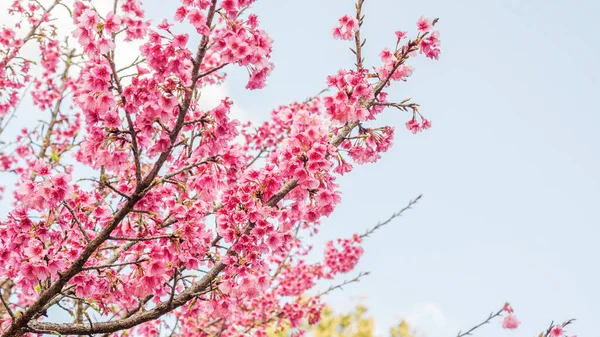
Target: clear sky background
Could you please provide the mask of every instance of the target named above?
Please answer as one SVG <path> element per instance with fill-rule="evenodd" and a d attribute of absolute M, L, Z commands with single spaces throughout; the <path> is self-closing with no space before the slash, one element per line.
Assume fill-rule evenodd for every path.
<path fill-rule="evenodd" d="M 458 330 L 470 328 L 509 300 L 523 324 L 516 332 L 501 330 L 499 320 L 477 333 L 480 337 L 535 336 L 553 320 L 579 319 L 569 332 L 581 336 L 597 336 L 600 296 L 600 207 L 600 140 L 597 98 L 600 86 L 598 1 L 534 0 L 366 0 L 364 11 L 366 15 L 364 27 L 366 65 L 379 65 L 378 52 L 386 46 L 393 47 L 395 30 L 415 31 L 415 23 L 420 15 L 440 18 L 442 49 L 440 61 L 414 60 L 415 73 L 408 83 L 397 84 L 388 91 L 392 100 L 412 97 L 434 126 L 427 132 L 414 136 L 402 127 L 409 114 L 389 109 L 382 117 L 380 125 L 397 125 L 395 146 L 376 164 L 362 166 L 340 179 L 344 201 L 325 223 L 315 243 L 318 248 L 327 240 L 360 232 L 384 219 L 422 192 L 425 196 L 414 209 L 364 242 L 366 251 L 356 271 L 370 271 L 372 275 L 329 296 L 329 302 L 340 312 L 348 309 L 363 297 L 382 335 L 401 317 L 407 318 L 425 337 L 455 336 Z M 254 7 L 264 29 L 276 40 L 273 54 L 276 68 L 263 91 L 245 91 L 246 72 L 240 69 L 231 72 L 226 88 L 215 91 L 215 95 L 229 94 L 238 106 L 236 114 L 245 119 L 265 120 L 273 107 L 310 96 L 324 88 L 326 76 L 354 64 L 346 42 L 334 41 L 329 32 L 342 14 L 351 14 L 355 4 L 350 0 L 259 0 Z M 158 19 L 178 2 L 150 0 L 144 3 L 151 17 Z"/>

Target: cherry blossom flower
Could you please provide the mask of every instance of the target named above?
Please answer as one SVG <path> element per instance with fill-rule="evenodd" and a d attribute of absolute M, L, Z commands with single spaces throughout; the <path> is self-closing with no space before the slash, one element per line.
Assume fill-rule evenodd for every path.
<path fill-rule="evenodd" d="M 7 315 L 0 317 L 0 329 L 25 332 L 27 323 L 39 330 L 72 335 L 70 322 L 47 329 L 37 309 L 48 305 L 74 311 L 74 295 L 97 311 L 89 332 L 108 323 L 94 322 L 112 317 L 118 326 L 130 314 L 144 319 L 126 332 L 148 337 L 163 330 L 162 318 L 178 318 L 177 336 L 193 336 L 206 327 L 206 334 L 265 336 L 269 324 L 298 327 L 304 322 L 317 323 L 323 306 L 322 297 L 310 295 L 323 279 L 331 280 L 354 270 L 364 252 L 361 235 L 330 240 L 322 252 L 323 260 L 314 261 L 308 257 L 315 249 L 303 238 L 319 234 L 321 222 L 333 213 L 342 200 L 339 176 L 350 172 L 358 165 L 375 162 L 393 146 L 394 125 L 381 125 L 381 116 L 394 98 L 393 81 L 407 81 L 413 71 L 410 61 L 421 54 L 432 59 L 439 58 L 439 32 L 432 32 L 433 21 L 420 20 L 418 37 L 400 45 L 409 33 L 396 31 L 397 43 L 383 49 L 374 67 L 341 64 L 325 80 L 329 92 L 274 108 L 266 122 L 242 124 L 232 116 L 236 101 L 228 97 L 213 103 L 207 88 L 223 84 L 231 68 L 238 67 L 248 74 L 247 90 L 263 89 L 276 66 L 271 58 L 274 43 L 252 10 L 253 0 L 181 0 L 174 13 L 152 25 L 139 0 L 118 0 L 116 8 L 104 11 L 92 1 L 64 3 L 72 12 L 70 40 L 55 35 L 55 7 L 41 7 L 33 1 L 14 1 L 10 7 L 23 29 L 0 26 L 0 119 L 8 115 L 25 95 L 30 95 L 37 110 L 47 111 L 50 119 L 17 132 L 14 141 L 0 151 L 0 168 L 18 178 L 14 205 L 0 222 L 0 277 L 13 280 L 11 306 L 19 309 L 24 324 Z M 333 33 L 335 39 L 353 40 L 360 26 L 357 15 L 343 15 Z M 123 67 L 114 57 L 121 45 L 139 45 L 139 56 Z M 407 126 L 413 132 L 428 129 L 432 124 L 415 110 Z M 25 42 L 39 49 L 40 57 L 30 61 L 22 55 Z M 61 306 L 47 302 L 46 295 L 52 293 Z M 209 325 L 225 318 L 228 324 Z M 23 89 L 31 83 L 30 94 Z"/>
<path fill-rule="evenodd" d="M 332 34 L 335 39 L 347 40 L 351 40 L 354 38 L 354 34 L 359 28 L 358 21 L 354 18 L 348 15 L 343 15 L 339 20 L 340 26 L 334 27 L 332 31 Z"/>
<path fill-rule="evenodd" d="M 517 329 L 520 324 L 519 320 L 517 319 L 515 315 L 511 314 L 507 314 L 509 315 L 505 316 L 503 321 L 502 326 L 505 329 Z"/>
<path fill-rule="evenodd" d="M 559 324 L 555 325 L 550 329 L 550 336 L 553 337 L 559 337 L 563 336 L 564 332 L 563 326 Z"/>
<path fill-rule="evenodd" d="M 432 20 L 427 18 L 423 16 L 421 16 L 417 22 L 417 27 L 419 32 L 424 33 L 428 32 L 432 27 Z"/>

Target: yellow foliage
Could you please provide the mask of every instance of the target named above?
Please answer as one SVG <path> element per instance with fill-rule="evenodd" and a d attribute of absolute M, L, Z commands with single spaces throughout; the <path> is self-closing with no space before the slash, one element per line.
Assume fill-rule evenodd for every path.
<path fill-rule="evenodd" d="M 411 332 L 411 329 L 409 325 L 406 321 L 402 320 L 399 324 L 395 326 L 390 329 L 390 337 L 415 337 L 414 333 Z"/>
<path fill-rule="evenodd" d="M 344 314 L 337 314 L 329 307 L 325 307 L 322 312 L 320 322 L 313 326 L 307 325 L 301 327 L 307 331 L 306 336 L 317 337 L 384 337 L 375 335 L 375 323 L 373 318 L 367 315 L 368 309 L 362 305 L 357 305 L 351 312 Z M 389 332 L 389 337 L 415 337 L 407 321 L 401 320 L 398 324 L 392 327 Z M 290 330 L 279 331 L 271 330 L 267 332 L 269 337 L 287 337 L 292 335 Z"/>
<path fill-rule="evenodd" d="M 307 329 L 313 337 L 373 337 L 374 323 L 374 319 L 366 316 L 367 308 L 359 304 L 354 310 L 347 314 L 335 314 L 331 308 L 326 307 L 323 311 L 321 317 L 321 321 L 317 324 Z"/>

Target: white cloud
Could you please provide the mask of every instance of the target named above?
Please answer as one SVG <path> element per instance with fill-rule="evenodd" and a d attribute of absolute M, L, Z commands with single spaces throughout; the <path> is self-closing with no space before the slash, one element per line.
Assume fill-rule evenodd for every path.
<path fill-rule="evenodd" d="M 119 69 L 129 65 L 133 62 L 140 53 L 139 48 L 145 42 L 139 40 L 124 42 L 125 34 L 120 34 L 116 41 L 115 58 L 116 68 Z M 69 37 L 69 45 L 73 47 L 79 47 L 78 43 L 74 39 L 71 34 L 75 27 L 68 11 L 63 6 L 56 6 L 52 13 L 53 20 L 52 22 L 57 28 L 58 35 L 57 39 L 64 40 L 65 37 Z M 200 107 L 203 109 L 211 109 L 217 106 L 223 98 L 231 95 L 225 85 L 218 86 L 208 86 L 202 89 L 202 97 L 200 101 Z M 18 20 L 19 16 L 12 16 L 8 14 L 8 8 L 12 2 L 8 1 L 0 1 L 0 21 L 9 27 L 14 27 Z M 28 43 L 22 50 L 23 56 L 30 59 L 39 59 L 40 53 L 39 49 L 35 43 Z M 103 16 L 112 11 L 113 1 L 93 1 L 94 8 Z M 234 100 L 234 104 L 231 110 L 231 117 L 239 120 L 243 122 L 249 121 L 249 116 Z M 21 36 L 26 34 L 29 28 L 25 23 L 18 33 Z M 37 67 L 32 67 L 32 75 L 39 75 L 42 70 Z M 41 0 L 42 5 L 47 6 L 53 1 L 50 0 Z"/>
<path fill-rule="evenodd" d="M 63 6 L 56 6 L 52 11 L 52 24 L 56 26 L 57 30 L 56 40 L 64 41 L 65 37 L 68 37 L 69 46 L 80 51 L 81 49 L 76 40 L 71 36 L 75 26 L 68 10 Z M 138 40 L 127 42 L 123 41 L 125 34 L 120 34 L 116 41 L 115 62 L 118 69 L 126 66 L 132 63 L 139 54 L 139 49 L 143 41 Z M 24 36 L 29 31 L 30 27 L 28 23 L 23 22 L 22 27 L 17 29 L 15 27 L 20 18 L 19 14 L 15 16 L 8 14 L 8 9 L 13 1 L 0 1 L 0 22 L 6 26 L 15 29 L 18 36 Z M 37 44 L 29 42 L 25 45 L 21 51 L 21 56 L 28 59 L 37 60 L 40 56 L 40 52 Z M 93 5 L 104 18 L 112 9 L 113 1 L 95 1 Z M 39 75 L 43 71 L 38 67 L 32 67 L 32 75 Z M 47 8 L 52 1 L 46 0 L 40 2 Z"/>
<path fill-rule="evenodd" d="M 212 109 L 219 105 L 222 99 L 226 97 L 231 97 L 226 85 L 222 84 L 223 85 L 212 85 L 201 88 L 201 97 L 199 103 L 199 108 L 203 110 L 207 110 Z M 249 114 L 232 99 L 234 103 L 231 109 L 230 114 L 230 118 L 239 120 L 240 122 L 244 122 L 251 121 Z"/>
<path fill-rule="evenodd" d="M 449 328 L 449 319 L 439 304 L 435 303 L 429 303 L 418 303 L 407 313 L 401 313 L 398 315 L 400 319 L 406 320 L 412 328 L 418 332 L 418 335 L 431 337 L 443 335 L 445 331 Z"/>

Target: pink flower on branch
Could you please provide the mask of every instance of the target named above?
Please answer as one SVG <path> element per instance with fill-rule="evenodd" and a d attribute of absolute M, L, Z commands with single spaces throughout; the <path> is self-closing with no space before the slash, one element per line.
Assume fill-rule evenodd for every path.
<path fill-rule="evenodd" d="M 354 33 L 359 29 L 359 25 L 358 21 L 354 18 L 348 15 L 344 15 L 338 20 L 340 25 L 333 28 L 332 33 L 334 39 L 349 40 L 354 39 Z"/>
<path fill-rule="evenodd" d="M 550 336 L 553 337 L 559 337 L 563 336 L 564 332 L 563 326 L 559 324 L 555 325 L 550 329 Z"/>
<path fill-rule="evenodd" d="M 504 319 L 502 325 L 503 328 L 506 329 L 517 329 L 520 324 L 519 320 L 517 319 L 515 315 L 511 314 L 508 314 Z"/>
<path fill-rule="evenodd" d="M 432 20 L 427 18 L 423 16 L 421 16 L 417 22 L 417 27 L 419 32 L 421 33 L 425 33 L 429 31 L 433 26 L 432 24 Z"/>
<path fill-rule="evenodd" d="M 30 37 L 8 27 L 0 28 L 1 61 L 7 66 L 0 69 L 2 116 L 18 104 L 23 88 L 31 82 L 35 107 L 48 113 L 42 127 L 29 126 L 15 138 L 9 152 L 0 154 L 1 168 L 18 173 L 19 183 L 14 206 L 0 223 L 0 278 L 12 280 L 9 308 L 19 308 L 18 316 L 1 316 L 0 324 L 6 337 L 25 331 L 53 331 L 65 335 L 128 333 L 149 336 L 164 330 L 164 321 L 177 317 L 173 335 L 266 335 L 268 327 L 299 326 L 304 322 L 317 323 L 325 295 L 314 291 L 323 279 L 339 282 L 340 274 L 353 273 L 364 251 L 361 235 L 343 239 L 333 238 L 324 249 L 322 261 L 310 261 L 312 248 L 306 238 L 320 233 L 322 220 L 331 215 L 342 201 L 340 174 L 348 173 L 357 165 L 375 162 L 393 146 L 394 126 L 380 125 L 386 107 L 402 107 L 406 102 L 393 104 L 397 92 L 391 83 L 408 80 L 413 71 L 410 63 L 420 52 L 433 59 L 439 58 L 439 34 L 430 30 L 435 21 L 421 20 L 414 38 L 408 40 L 408 33 L 397 32 L 394 45 L 385 48 L 374 61 L 362 57 L 363 40 L 354 43 L 355 64 L 342 65 L 324 80 L 329 90 L 304 100 L 276 107 L 266 122 L 241 124 L 233 115 L 237 103 L 230 96 L 213 100 L 212 88 L 222 84 L 233 66 L 248 74 L 247 90 L 263 89 L 276 66 L 271 58 L 274 44 L 252 8 L 253 0 L 182 0 L 174 13 L 152 25 L 139 0 L 120 0 L 108 10 L 95 0 L 64 3 L 73 12 L 71 40 L 50 35 L 55 9 L 16 1 L 12 7 L 34 33 Z M 59 323 L 38 319 L 48 309 L 75 312 L 82 307 L 97 311 L 90 324 Z M 363 17 L 357 4 L 357 16 L 343 15 L 333 33 L 336 39 L 355 40 Z M 417 105 L 407 105 L 412 116 L 407 126 L 413 132 L 430 128 L 431 122 L 418 114 Z M 43 55 L 35 63 L 21 58 L 20 46 L 27 41 L 37 42 Z M 122 65 L 115 57 L 132 44 L 141 45 L 129 64 Z"/>

